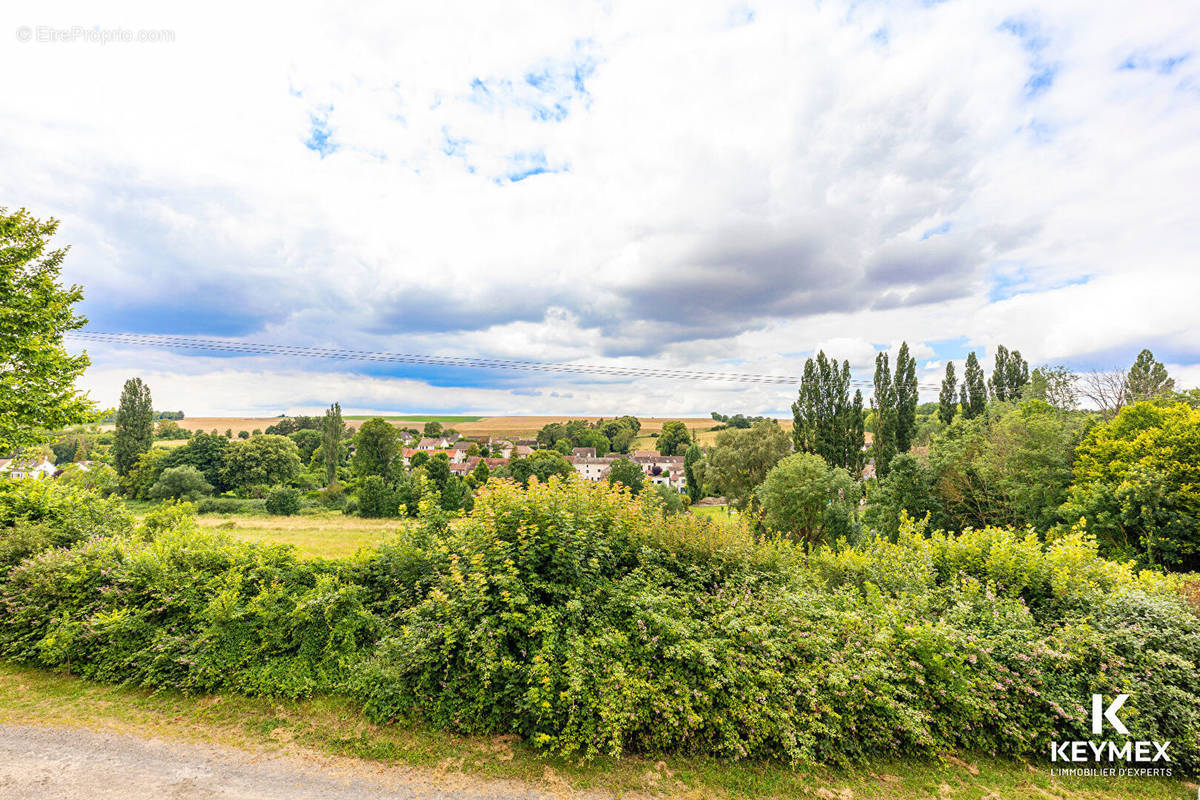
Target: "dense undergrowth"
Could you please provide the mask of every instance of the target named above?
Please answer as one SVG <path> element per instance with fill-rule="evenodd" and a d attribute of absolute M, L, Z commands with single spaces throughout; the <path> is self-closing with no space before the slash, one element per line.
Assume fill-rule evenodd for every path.
<path fill-rule="evenodd" d="M 1043 759 L 1052 739 L 1090 739 L 1090 695 L 1130 694 L 1121 714 L 1134 739 L 1170 740 L 1175 768 L 1194 774 L 1200 767 L 1200 620 L 1184 601 L 1179 579 L 1104 560 L 1082 530 L 1046 543 L 1034 533 L 991 528 L 946 536 L 906 520 L 898 538 L 806 552 L 785 541 L 758 541 L 744 528 L 683 515 L 664 517 L 654 504 L 575 479 L 521 488 L 501 481 L 490 484 L 467 519 L 453 526 L 429 503 L 418 527 L 347 560 L 300 561 L 289 548 L 247 544 L 197 529 L 186 505 L 164 507 L 137 524 L 117 505 L 68 487 L 13 483 L 0 492 L 0 656 L 102 680 L 152 687 L 295 697 L 331 691 L 351 696 L 377 721 L 422 720 L 464 733 L 517 733 L 537 746 L 572 755 L 669 752 L 846 764 L 874 755 L 920 757 L 960 748 Z"/>

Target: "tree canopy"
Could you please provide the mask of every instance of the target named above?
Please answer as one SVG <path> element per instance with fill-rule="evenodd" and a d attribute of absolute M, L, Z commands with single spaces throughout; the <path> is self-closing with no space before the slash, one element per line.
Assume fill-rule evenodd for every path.
<path fill-rule="evenodd" d="M 88 320 L 74 311 L 83 296 L 80 286 L 63 287 L 60 282 L 61 267 L 68 249 L 49 249 L 49 244 L 58 227 L 58 220 L 37 221 L 23 209 L 13 213 L 0 206 L 0 454 L 47 440 L 46 432 L 85 421 L 93 405 L 75 389 L 75 381 L 91 363 L 85 353 L 72 357 L 63 347 L 64 334 L 82 328 Z"/>

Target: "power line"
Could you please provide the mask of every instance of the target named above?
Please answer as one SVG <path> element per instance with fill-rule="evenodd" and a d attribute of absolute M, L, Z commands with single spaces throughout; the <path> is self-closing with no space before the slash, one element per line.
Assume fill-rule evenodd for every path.
<path fill-rule="evenodd" d="M 162 335 L 87 331 L 67 333 L 70 338 L 121 345 L 253 355 L 266 355 L 389 363 L 401 363 L 431 366 L 525 371 L 549 373 L 584 374 L 614 377 L 656 378 L 681 380 L 798 386 L 802 380 L 798 376 L 718 372 L 659 368 L 572 364 L 501 359 L 379 352 Z M 872 382 L 852 379 L 851 386 L 873 388 Z M 935 390 L 940 386 L 920 385 L 922 389 Z"/>

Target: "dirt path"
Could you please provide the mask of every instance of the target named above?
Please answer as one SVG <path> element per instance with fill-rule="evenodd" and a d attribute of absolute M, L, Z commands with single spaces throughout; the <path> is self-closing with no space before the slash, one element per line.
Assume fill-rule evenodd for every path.
<path fill-rule="evenodd" d="M 480 800 L 534 800 L 585 797 L 568 792 L 554 793 L 516 782 L 479 780 L 453 773 L 445 774 L 306 755 L 267 755 L 223 747 L 143 739 L 119 734 L 0 724 L 0 796 L 6 800 Z"/>

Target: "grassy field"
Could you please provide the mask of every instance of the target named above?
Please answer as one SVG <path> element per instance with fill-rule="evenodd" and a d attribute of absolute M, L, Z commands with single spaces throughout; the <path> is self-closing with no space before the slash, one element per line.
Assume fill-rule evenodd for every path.
<path fill-rule="evenodd" d="M 200 526 L 220 530 L 242 540 L 251 542 L 294 545 L 301 557 L 314 558 L 321 557 L 336 558 L 351 555 L 362 547 L 371 546 L 399 529 L 406 522 L 395 519 L 368 519 L 355 516 L 346 516 L 335 510 L 295 516 L 245 515 L 201 515 L 197 518 Z"/>
<path fill-rule="evenodd" d="M 0 661 L 0 723 L 87 728 L 178 741 L 229 745 L 259 752 L 285 753 L 321 760 L 335 767 L 386 769 L 389 764 L 427 770 L 431 776 L 467 776 L 519 779 L 559 795 L 572 791 L 605 790 L 628 797 L 723 798 L 820 798 L 824 800 L 887 799 L 1066 800 L 1176 800 L 1196 797 L 1196 785 L 1165 780 L 1052 778 L 1044 766 L 973 756 L 947 756 L 942 763 L 871 762 L 849 771 L 811 768 L 793 770 L 781 765 L 690 758 L 644 759 L 639 758 L 603 759 L 588 763 L 545 756 L 512 737 L 466 737 L 414 726 L 377 726 L 367 721 L 344 699 L 324 697 L 293 701 L 221 696 L 193 696 L 100 684 Z"/>

